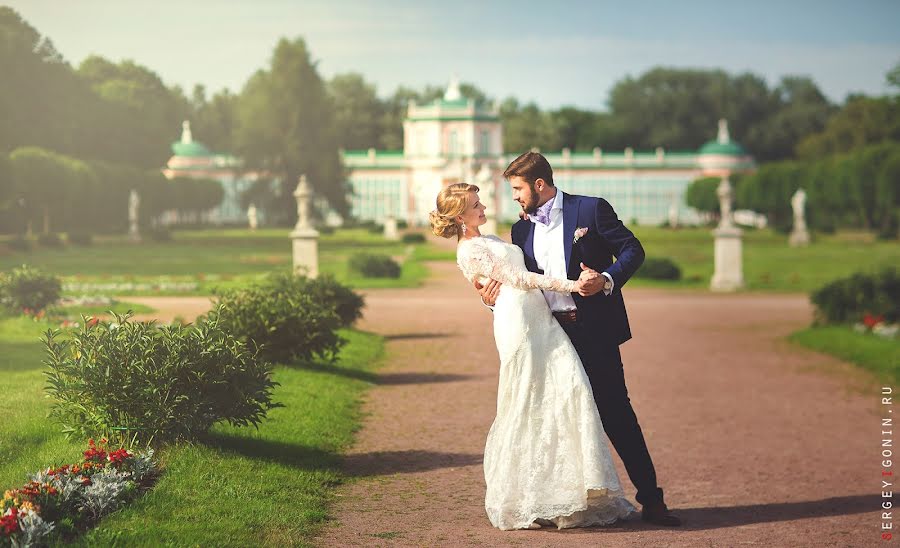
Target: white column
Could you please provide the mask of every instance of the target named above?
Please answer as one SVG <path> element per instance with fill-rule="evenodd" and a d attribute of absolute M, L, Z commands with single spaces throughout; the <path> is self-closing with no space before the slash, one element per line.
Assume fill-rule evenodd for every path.
<path fill-rule="evenodd" d="M 298 219 L 294 229 L 291 233 L 293 257 L 293 271 L 298 274 L 304 274 L 312 279 L 318 276 L 318 257 L 317 242 L 319 234 L 312 225 L 311 204 L 312 193 L 305 175 L 301 175 L 296 189 L 293 194 L 297 202 Z"/>

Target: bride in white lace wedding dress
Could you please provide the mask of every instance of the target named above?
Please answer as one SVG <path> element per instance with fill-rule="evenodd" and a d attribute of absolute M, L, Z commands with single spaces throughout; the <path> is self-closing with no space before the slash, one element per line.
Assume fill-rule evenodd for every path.
<path fill-rule="evenodd" d="M 573 345 L 552 314 L 540 290 L 578 292 L 581 280 L 559 280 L 527 271 L 521 249 L 494 236 L 480 236 L 477 227 L 484 222 L 483 210 L 474 185 L 459 184 L 446 187 L 438 198 L 438 207 L 430 216 L 435 234 L 448 237 L 462 232 L 457 252 L 457 263 L 468 281 L 494 279 L 504 283 L 494 308 L 494 335 L 500 359 L 497 412 L 485 445 L 484 469 L 487 488 L 485 504 L 490 523 L 503 530 L 530 528 L 549 522 L 560 528 L 610 524 L 636 510 L 633 505 L 625 499 L 587 377 Z"/>

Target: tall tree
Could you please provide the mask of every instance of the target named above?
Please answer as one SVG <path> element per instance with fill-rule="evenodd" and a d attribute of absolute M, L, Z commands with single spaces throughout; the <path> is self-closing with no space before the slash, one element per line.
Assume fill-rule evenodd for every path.
<path fill-rule="evenodd" d="M 289 222 L 296 220 L 296 205 L 291 195 L 301 175 L 305 174 L 315 193 L 326 198 L 333 209 L 345 216 L 349 211 L 347 196 L 349 190 L 336 137 L 333 106 L 303 39 L 298 38 L 292 41 L 281 39 L 274 50 L 269 69 L 258 71 L 248 82 L 243 90 L 238 109 L 237 149 L 248 167 L 276 175 L 280 180 L 280 217 Z"/>
<path fill-rule="evenodd" d="M 213 151 L 233 154 L 235 150 L 234 141 L 234 134 L 236 125 L 237 107 L 238 96 L 224 89 L 207 99 L 205 87 L 198 84 L 192 93 L 190 118 L 192 130 L 196 140 L 201 141 Z"/>
<path fill-rule="evenodd" d="M 327 87 L 334 104 L 336 132 L 338 144 L 346 150 L 368 149 L 378 147 L 384 108 L 376 93 L 375 87 L 364 80 L 363 76 L 357 73 L 347 73 L 334 76 L 328 83 Z"/>
<path fill-rule="evenodd" d="M 97 56 L 91 56 L 83 61 L 78 70 L 79 75 L 105 103 L 102 116 L 94 122 L 100 129 L 100 135 L 91 144 L 94 148 L 85 151 L 84 156 L 119 161 L 147 169 L 163 166 L 170 155 L 169 144 L 177 137 L 181 121 L 188 117 L 190 110 L 189 103 L 179 88 L 168 89 L 158 75 L 152 71 L 131 61 L 126 61 L 116 64 Z"/>
<path fill-rule="evenodd" d="M 900 141 L 900 101 L 887 97 L 873 97 L 858 96 L 849 98 L 844 106 L 829 118 L 823 130 L 809 135 L 797 144 L 796 150 L 799 156 L 806 159 L 820 158 L 837 153 L 848 152 L 872 144 L 888 141 Z"/>

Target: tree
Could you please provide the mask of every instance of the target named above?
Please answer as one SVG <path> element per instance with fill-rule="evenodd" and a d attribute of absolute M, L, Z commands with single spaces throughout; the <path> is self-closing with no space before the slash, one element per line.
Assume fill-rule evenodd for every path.
<path fill-rule="evenodd" d="M 376 95 L 375 87 L 367 83 L 359 73 L 348 73 L 334 76 L 328 83 L 328 90 L 334 104 L 336 132 L 338 144 L 347 150 L 378 148 L 382 120 L 384 113 L 384 107 Z"/>
<path fill-rule="evenodd" d="M 550 150 L 560 150 L 561 141 L 558 127 L 550 114 L 543 112 L 533 102 L 521 107 L 515 98 L 508 98 L 500 105 L 500 115 L 503 126 L 503 133 L 504 149 L 510 153 L 520 153 L 525 152 L 535 147 L 545 151 Z"/>
<path fill-rule="evenodd" d="M 99 117 L 95 122 L 102 130 L 96 141 L 90 143 L 92 148 L 84 150 L 84 155 L 88 157 L 112 159 L 146 169 L 163 166 L 170 155 L 169 144 L 177 134 L 182 121 L 190 115 L 190 105 L 179 88 L 168 89 L 158 75 L 152 71 L 131 61 L 126 61 L 116 64 L 97 56 L 91 56 L 84 60 L 78 69 L 78 74 L 102 100 L 104 105 Z"/>
<path fill-rule="evenodd" d="M 204 87 L 198 84 L 194 89 L 191 101 L 191 111 L 190 118 L 193 134 L 213 151 L 233 154 L 235 150 L 234 141 L 234 135 L 236 123 L 238 97 L 225 88 L 207 100 Z"/>
<path fill-rule="evenodd" d="M 720 206 L 718 197 L 716 192 L 721 180 L 719 177 L 702 177 L 691 182 L 686 191 L 686 203 L 699 211 L 710 214 L 716 218 L 720 212 Z"/>
<path fill-rule="evenodd" d="M 849 98 L 845 105 L 830 117 L 822 131 L 809 135 L 797 145 L 796 150 L 799 157 L 806 159 L 822 158 L 831 154 L 851 151 L 868 145 L 885 141 L 900 141 L 900 102 L 888 97 L 875 98 L 858 96 Z"/>
<path fill-rule="evenodd" d="M 316 195 L 326 198 L 331 207 L 344 217 L 350 213 L 347 195 L 349 191 L 336 137 L 333 107 L 303 39 L 280 40 L 274 51 L 269 70 L 259 70 L 247 83 L 242 93 L 238 111 L 237 149 L 248 167 L 276 175 L 280 180 L 280 217 L 291 224 L 296 218 L 296 204 L 291 195 L 301 175 L 305 173 Z"/>
<path fill-rule="evenodd" d="M 0 153 L 0 208 L 4 207 L 13 199 L 13 190 L 12 169 L 7 155 L 1 152 Z"/>
<path fill-rule="evenodd" d="M 29 233 L 32 219 L 39 217 L 43 220 L 43 233 L 48 234 L 50 230 L 51 209 L 67 202 L 72 193 L 70 184 L 73 178 L 72 167 L 67 158 L 54 152 L 36 147 L 23 147 L 13 151 L 10 156 L 15 186 L 14 195 L 23 200 L 28 215 Z"/>

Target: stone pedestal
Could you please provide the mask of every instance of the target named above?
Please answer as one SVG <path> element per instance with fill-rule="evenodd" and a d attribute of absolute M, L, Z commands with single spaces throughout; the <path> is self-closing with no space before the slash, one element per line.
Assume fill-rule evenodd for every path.
<path fill-rule="evenodd" d="M 297 187 L 293 194 L 297 202 L 298 221 L 290 236 L 292 240 L 293 270 L 295 274 L 303 274 L 310 278 L 315 278 L 318 274 L 318 253 L 317 244 L 319 234 L 312 225 L 311 198 L 313 194 L 304 174 L 300 179 Z"/>
<path fill-rule="evenodd" d="M 392 215 L 390 215 L 385 218 L 384 223 L 384 230 L 383 234 L 385 239 L 390 240 L 399 240 L 400 236 L 398 228 L 398 224 L 397 219 Z"/>
<path fill-rule="evenodd" d="M 710 288 L 715 291 L 734 291 L 744 287 L 744 282 L 742 268 L 742 230 L 733 226 L 723 226 L 712 231 L 715 237 L 714 252 L 714 274 L 712 278 Z"/>
<path fill-rule="evenodd" d="M 293 259 L 293 270 L 295 274 L 300 274 L 305 275 L 310 278 L 315 278 L 318 274 L 318 251 L 317 246 L 319 233 L 314 229 L 308 229 L 306 230 L 295 230 L 291 232 Z"/>

